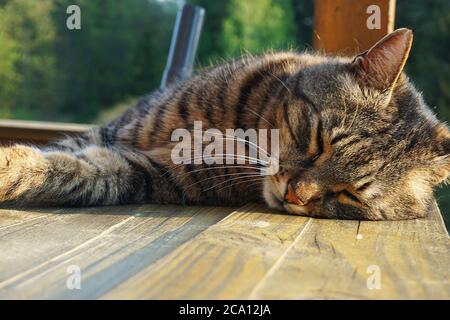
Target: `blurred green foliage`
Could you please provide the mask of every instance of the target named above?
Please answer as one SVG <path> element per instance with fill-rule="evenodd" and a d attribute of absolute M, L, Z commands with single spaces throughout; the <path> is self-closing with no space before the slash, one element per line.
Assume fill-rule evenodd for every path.
<path fill-rule="evenodd" d="M 38 119 L 43 120 L 86 122 L 94 121 L 100 111 L 131 96 L 141 95 L 157 86 L 165 63 L 175 17 L 178 7 L 175 2 L 167 2 L 162 5 L 157 1 L 135 0 L 130 1 L 122 0 L 93 1 L 89 0 L 1 0 L 0 8 L 0 116 L 4 118 Z M 66 27 L 67 7 L 72 4 L 77 4 L 81 9 L 81 30 L 70 30 Z"/>
<path fill-rule="evenodd" d="M 56 121 L 89 122 L 106 121 L 125 108 L 125 103 L 158 87 L 167 57 L 176 12 L 182 0 L 38 0 L 0 0 L 0 117 Z M 248 52 L 256 53 L 271 49 L 286 49 L 303 50 L 310 47 L 313 24 L 313 0 L 187 0 L 206 8 L 205 22 L 198 52 L 197 66 L 203 66 Z M 424 94 L 425 99 L 442 120 L 450 121 L 450 38 L 450 2 L 446 0 L 397 0 L 396 26 L 413 28 L 415 32 L 414 46 L 406 67 L 409 75 Z M 66 9 L 71 3 L 81 7 L 81 30 L 68 30 L 66 26 Z M 450 188 L 442 188 L 438 194 L 440 205 L 450 226 Z"/>

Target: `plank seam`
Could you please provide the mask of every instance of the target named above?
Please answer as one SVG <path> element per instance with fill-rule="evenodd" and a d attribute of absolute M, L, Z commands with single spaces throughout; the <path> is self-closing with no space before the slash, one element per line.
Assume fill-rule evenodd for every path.
<path fill-rule="evenodd" d="M 27 219 L 19 221 L 15 223 L 10 224 L 5 226 L 0 226 L 0 231 L 7 229 L 11 227 L 17 226 L 20 225 L 36 220 L 41 219 L 49 216 L 47 215 L 49 214 L 44 214 L 44 215 Z"/>
<path fill-rule="evenodd" d="M 255 204 L 253 203 L 248 203 L 244 205 L 236 208 L 227 214 L 226 216 L 215 223 L 209 226 L 204 230 L 200 233 L 202 233 L 210 228 L 222 223 L 227 220 L 231 218 L 235 215 L 239 213 L 245 212 L 252 208 Z"/>
<path fill-rule="evenodd" d="M 273 275 L 274 273 L 282 263 L 286 259 L 287 255 L 309 229 L 314 219 L 310 218 L 309 219 L 303 228 L 298 235 L 290 245 L 277 260 L 262 278 L 256 285 L 249 295 L 248 299 L 252 300 L 256 299 L 256 294 L 262 287 L 269 277 Z"/>
<path fill-rule="evenodd" d="M 110 227 L 102 232 L 98 235 L 65 252 L 54 257 L 32 268 L 22 272 L 10 278 L 0 282 L 0 290 L 7 286 L 36 271 L 43 267 L 64 257 L 80 249 L 102 237 L 110 233 L 124 224 L 136 217 L 134 215 Z"/>

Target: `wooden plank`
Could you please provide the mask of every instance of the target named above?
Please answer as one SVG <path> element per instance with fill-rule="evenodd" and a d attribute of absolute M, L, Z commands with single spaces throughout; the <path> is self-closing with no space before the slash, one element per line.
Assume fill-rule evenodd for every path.
<path fill-rule="evenodd" d="M 144 269 L 103 296 L 104 299 L 127 299 L 132 298 L 149 299 L 239 299 L 248 297 L 257 283 L 261 281 L 270 269 L 297 238 L 301 237 L 312 220 L 308 218 L 271 212 L 261 205 L 249 205 L 235 211 L 225 219 L 207 229 L 200 234 L 154 264 Z"/>
<path fill-rule="evenodd" d="M 450 242 L 437 207 L 433 203 L 430 216 L 426 219 L 399 221 L 363 222 L 353 221 L 315 220 L 310 227 L 285 255 L 283 259 L 255 289 L 250 298 L 259 299 L 450 299 Z M 366 284 L 374 272 L 371 268 L 379 268 L 380 289 Z"/>
<path fill-rule="evenodd" d="M 47 221 L 33 224 L 28 216 L 23 225 L 11 224 L 8 232 L 0 230 L 0 294 L 0 298 L 87 298 L 92 299 L 106 292 L 119 283 L 170 252 L 179 245 L 190 239 L 206 228 L 220 220 L 234 209 L 231 208 L 189 207 L 148 205 L 138 206 L 107 207 L 86 209 L 72 209 L 62 214 L 58 212 L 48 214 Z M 82 290 L 69 290 L 66 284 L 69 275 L 67 271 L 70 265 L 81 269 Z M 0 219 L 5 214 L 0 211 Z"/>
<path fill-rule="evenodd" d="M 208 229 L 170 254 L 123 283 L 104 296 L 105 299 L 149 298 L 154 299 L 264 299 L 383 298 L 437 298 L 446 299 L 450 298 L 449 284 L 450 274 L 447 266 L 450 261 L 450 245 L 448 236 L 436 206 L 432 206 L 430 218 L 405 221 L 366 222 L 310 219 L 299 217 L 269 214 L 264 208 L 252 207 L 236 211 L 224 220 Z M 367 285 L 367 268 L 372 265 L 379 266 L 381 273 L 381 289 L 370 290 Z"/>
<path fill-rule="evenodd" d="M 26 212 L 0 209 L 0 298 L 90 298 L 119 299 L 140 298 L 234 299 L 249 298 L 256 299 L 279 298 L 289 299 L 344 298 L 429 298 L 450 299 L 450 241 L 435 203 L 427 219 L 400 221 L 367 222 L 312 219 L 273 212 L 260 205 L 249 205 L 234 211 L 230 208 L 161 206 L 156 205 L 54 210 L 33 210 Z M 68 266 L 79 266 L 81 273 L 81 290 L 68 290 L 66 283 Z M 370 290 L 367 286 L 368 266 L 377 266 L 381 273 L 381 289 Z"/>
<path fill-rule="evenodd" d="M 5 229 L 10 228 L 14 226 L 23 225 L 31 221 L 46 218 L 50 213 L 57 212 L 57 209 L 51 210 L 45 210 L 33 209 L 25 211 L 21 210 L 16 210 L 0 209 L 0 236 Z"/>
<path fill-rule="evenodd" d="M 90 125 L 82 124 L 62 123 L 17 120 L 0 120 L 0 143 L 5 144 L 21 142 L 29 142 L 41 144 L 46 143 L 51 140 L 55 140 L 63 137 L 66 135 L 71 135 L 80 133 L 90 129 L 94 126 Z"/>
<path fill-rule="evenodd" d="M 99 214 L 88 214 L 95 209 L 66 209 L 62 210 L 52 209 L 32 210 L 28 211 L 0 209 L 0 289 L 10 282 L 11 278 L 47 261 L 60 254 L 87 241 L 95 236 L 129 217 L 125 215 L 119 215 L 117 210 L 99 210 Z"/>
<path fill-rule="evenodd" d="M 317 50 L 327 53 L 350 55 L 356 54 L 364 51 L 368 49 L 384 36 L 394 30 L 395 6 L 395 0 L 315 0 L 313 47 Z M 367 20 L 371 14 L 367 12 L 367 8 L 373 5 L 380 7 L 380 29 L 369 29 L 367 26 Z"/>

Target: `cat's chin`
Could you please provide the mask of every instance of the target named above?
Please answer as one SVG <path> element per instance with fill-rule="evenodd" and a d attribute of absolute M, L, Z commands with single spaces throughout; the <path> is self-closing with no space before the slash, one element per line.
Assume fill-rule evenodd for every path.
<path fill-rule="evenodd" d="M 274 194 L 269 191 L 270 192 L 266 192 L 266 190 L 264 190 L 264 199 L 266 203 L 270 208 L 279 210 L 286 211 L 286 210 L 283 205 L 283 202 L 278 199 Z"/>
<path fill-rule="evenodd" d="M 284 210 L 290 213 L 296 214 L 299 215 L 310 215 L 310 211 L 309 211 L 307 206 L 303 206 L 284 202 L 283 205 Z"/>
<path fill-rule="evenodd" d="M 266 179 L 264 182 L 263 193 L 263 197 L 267 205 L 271 208 L 286 211 L 286 210 L 283 205 L 282 195 L 281 191 L 276 188 L 276 186 L 271 183 L 270 179 Z"/>
<path fill-rule="evenodd" d="M 264 179 L 263 190 L 263 197 L 265 201 L 270 208 L 279 209 L 277 210 L 287 211 L 284 207 L 284 197 L 287 187 L 287 180 L 283 181 L 278 179 L 276 179 L 272 176 L 268 176 Z"/>

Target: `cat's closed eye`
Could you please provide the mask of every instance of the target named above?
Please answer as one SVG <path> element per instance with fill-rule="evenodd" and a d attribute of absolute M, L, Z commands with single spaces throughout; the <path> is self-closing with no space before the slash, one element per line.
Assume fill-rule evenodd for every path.
<path fill-rule="evenodd" d="M 367 181 L 369 182 L 366 182 L 359 187 L 357 189 L 358 192 L 362 192 L 366 190 L 371 186 L 373 182 L 371 181 Z"/>
<path fill-rule="evenodd" d="M 346 200 L 349 200 L 359 204 L 362 204 L 361 200 L 354 194 L 349 191 L 345 189 L 341 191 L 340 191 L 337 198 L 342 197 L 346 198 Z"/>

